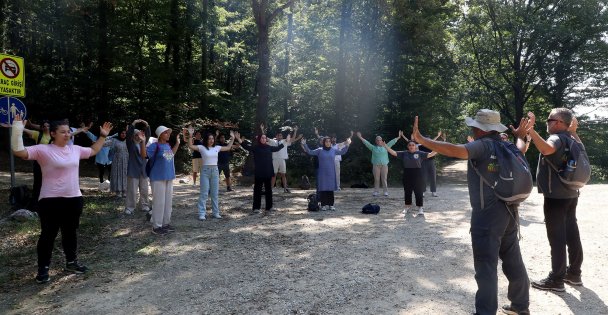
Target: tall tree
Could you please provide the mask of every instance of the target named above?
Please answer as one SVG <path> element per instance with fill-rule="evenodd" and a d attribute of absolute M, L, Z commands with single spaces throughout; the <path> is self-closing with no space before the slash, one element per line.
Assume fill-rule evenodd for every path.
<path fill-rule="evenodd" d="M 340 32 L 338 52 L 338 59 L 336 73 L 336 80 L 334 105 L 335 109 L 334 114 L 334 126 L 344 126 L 344 115 L 346 111 L 346 105 L 347 99 L 346 90 L 347 70 L 348 48 L 351 41 L 351 20 L 353 4 L 351 0 L 342 0 L 340 14 Z M 345 130 L 335 130 L 339 133 L 341 133 Z"/>
<path fill-rule="evenodd" d="M 297 0 L 290 0 L 272 10 L 268 0 L 251 0 L 252 8 L 258 32 L 257 37 L 258 69 L 256 79 L 256 85 L 257 99 L 255 125 L 259 126 L 262 123 L 267 124 L 270 86 L 271 73 L 270 62 L 270 54 L 269 35 L 270 29 L 278 15 L 282 13 L 284 9 L 292 5 Z"/>

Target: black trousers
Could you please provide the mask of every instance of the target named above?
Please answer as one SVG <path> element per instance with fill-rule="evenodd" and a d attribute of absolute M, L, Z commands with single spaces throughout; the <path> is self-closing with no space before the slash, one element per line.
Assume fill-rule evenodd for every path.
<path fill-rule="evenodd" d="M 424 179 L 423 177 L 422 170 L 419 168 L 403 168 L 403 176 L 402 180 L 404 189 L 404 193 L 405 205 L 412 205 L 412 192 L 414 193 L 416 201 L 416 206 L 421 207 L 423 206 Z"/>
<path fill-rule="evenodd" d="M 59 198 L 44 198 L 39 201 L 39 214 L 41 226 L 41 233 L 37 245 L 38 263 L 38 267 L 50 266 L 51 258 L 55 240 L 60 229 L 61 230 L 62 246 L 65 254 L 66 262 L 73 262 L 77 257 L 77 231 L 81 214 L 83 209 L 83 197 L 63 198 Z"/>
<path fill-rule="evenodd" d="M 334 191 L 319 191 L 318 193 L 321 204 L 321 206 L 334 206 Z"/>
<path fill-rule="evenodd" d="M 255 177 L 254 180 L 253 209 L 261 209 L 261 195 L 262 185 L 264 185 L 265 193 L 265 209 L 268 210 L 272 208 L 273 204 L 272 196 L 271 177 L 265 178 Z"/>
<path fill-rule="evenodd" d="M 104 181 L 104 175 L 106 168 L 108 171 L 108 180 L 110 180 L 111 168 L 111 164 L 104 165 L 102 164 L 96 163 L 96 164 L 98 168 L 98 174 L 100 183 L 103 183 Z"/>
<path fill-rule="evenodd" d="M 581 275 L 581 267 L 583 260 L 583 252 L 576 215 L 576 209 L 579 198 L 562 199 L 544 198 L 544 214 L 548 240 L 551 248 L 551 269 L 550 278 L 560 281 L 567 271 L 576 275 Z M 566 265 L 569 260 L 570 266 Z"/>

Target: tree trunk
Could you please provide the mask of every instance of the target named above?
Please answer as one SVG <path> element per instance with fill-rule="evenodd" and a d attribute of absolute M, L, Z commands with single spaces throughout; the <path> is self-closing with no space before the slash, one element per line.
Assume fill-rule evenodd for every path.
<path fill-rule="evenodd" d="M 282 75 L 285 87 L 285 93 L 283 103 L 283 120 L 291 119 L 290 111 L 289 106 L 292 99 L 292 92 L 291 87 L 288 76 L 289 72 L 290 64 L 290 54 L 291 48 L 293 41 L 293 13 L 290 12 L 287 16 L 288 18 L 287 34 L 285 52 L 285 58 L 283 64 Z"/>
<path fill-rule="evenodd" d="M 258 58 L 259 66 L 257 74 L 256 86 L 257 94 L 258 92 L 257 98 L 256 113 L 255 126 L 259 126 L 261 124 L 267 125 L 266 121 L 268 116 L 269 95 L 271 74 L 269 61 L 270 57 L 269 40 L 269 32 L 268 25 L 258 25 Z"/>
<path fill-rule="evenodd" d="M 172 83 L 173 93 L 176 97 L 179 95 L 181 87 L 179 74 L 180 72 L 180 65 L 181 61 L 180 56 L 180 44 L 181 37 L 179 25 L 179 0 L 172 0 L 171 5 L 170 14 L 171 12 L 169 39 L 168 39 L 170 50 L 171 59 L 172 67 L 172 76 L 173 80 Z"/>
<path fill-rule="evenodd" d="M 203 90 L 201 94 L 201 97 L 199 105 L 199 114 L 203 116 L 207 115 L 208 109 L 208 102 L 207 98 L 208 90 L 207 82 L 209 70 L 209 52 L 210 48 L 208 36 L 207 34 L 209 25 L 209 0 L 203 0 L 202 2 L 203 8 L 202 6 L 201 18 L 202 22 L 201 33 L 201 80 Z"/>
<path fill-rule="evenodd" d="M 341 8 L 340 37 L 338 59 L 338 64 L 336 76 L 335 97 L 335 106 L 333 124 L 335 126 L 341 130 L 334 130 L 341 135 L 345 126 L 343 119 L 346 111 L 346 67 L 348 44 L 350 41 L 350 34 L 352 10 L 352 0 L 343 0 Z"/>
<path fill-rule="evenodd" d="M 111 55 L 108 43 L 109 39 L 109 30 L 108 15 L 110 8 L 110 4 L 105 0 L 99 0 L 98 4 L 99 22 L 98 60 L 97 79 L 98 101 L 94 112 L 99 114 L 100 121 L 105 121 L 109 119 L 108 111 L 109 101 L 109 76 L 111 67 L 110 56 Z"/>

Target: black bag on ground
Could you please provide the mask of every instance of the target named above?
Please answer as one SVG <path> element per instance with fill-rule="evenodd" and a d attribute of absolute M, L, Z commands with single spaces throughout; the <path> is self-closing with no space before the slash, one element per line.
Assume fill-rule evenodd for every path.
<path fill-rule="evenodd" d="M 307 198 L 308 203 L 307 210 L 315 212 L 320 210 L 319 202 L 317 198 L 317 194 L 315 193 L 311 193 L 313 194 L 309 194 Z"/>
<path fill-rule="evenodd" d="M 366 204 L 362 209 L 362 213 L 367 214 L 378 214 L 380 210 L 380 206 L 376 204 L 374 204 L 368 203 L 370 204 Z"/>
<path fill-rule="evenodd" d="M 30 198 L 30 191 L 26 185 L 21 185 L 19 186 L 12 187 L 10 191 L 9 202 L 14 209 L 20 209 L 27 208 L 29 204 Z"/>

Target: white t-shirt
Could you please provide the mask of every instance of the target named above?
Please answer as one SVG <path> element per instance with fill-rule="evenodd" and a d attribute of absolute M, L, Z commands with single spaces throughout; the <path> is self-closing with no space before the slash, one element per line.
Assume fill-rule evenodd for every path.
<path fill-rule="evenodd" d="M 287 142 L 286 138 L 279 141 L 275 139 L 269 139 L 268 141 L 270 146 L 278 146 L 279 144 L 283 144 L 283 148 L 281 150 L 272 153 L 272 158 L 275 159 L 282 159 L 287 160 L 288 156 L 287 147 L 291 145 L 291 142 Z"/>
<path fill-rule="evenodd" d="M 220 151 L 222 147 L 220 146 L 215 146 L 208 149 L 204 146 L 200 145 L 197 145 L 203 161 L 202 165 L 205 166 L 205 165 L 210 166 L 217 166 L 218 160 L 218 154 Z"/>

